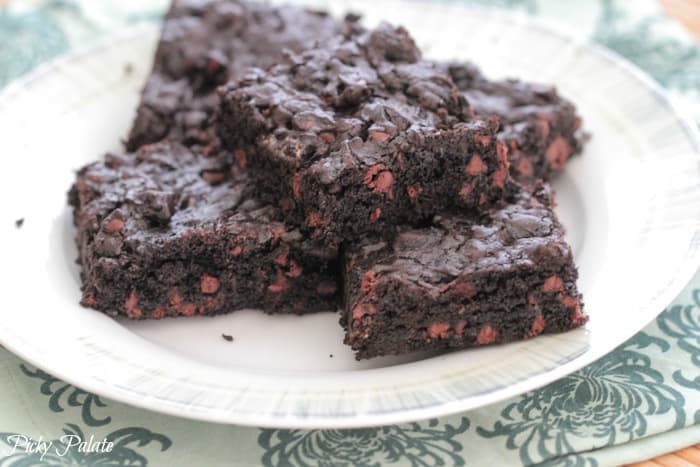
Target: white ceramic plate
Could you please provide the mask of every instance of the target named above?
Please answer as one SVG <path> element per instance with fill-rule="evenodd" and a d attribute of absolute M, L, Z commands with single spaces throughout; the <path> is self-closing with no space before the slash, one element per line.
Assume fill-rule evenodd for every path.
<path fill-rule="evenodd" d="M 175 319 L 157 322 L 122 322 L 79 306 L 79 280 L 70 214 L 65 201 L 74 170 L 108 150 L 119 149 L 119 139 L 127 132 L 156 40 L 156 29 L 136 31 L 106 46 L 55 62 L 7 88 L 0 97 L 2 234 L 0 245 L 3 276 L 0 342 L 18 355 L 60 378 L 101 395 L 152 410 L 210 421 L 278 427 L 345 427 L 387 424 L 457 412 L 510 397 L 560 378 L 612 350 L 652 320 L 679 292 L 697 268 L 700 209 L 700 142 L 692 123 L 678 116 L 657 86 L 634 68 L 610 54 L 519 17 L 430 3 L 328 2 L 336 13 L 349 8 L 366 13 L 368 25 L 382 18 L 407 26 L 430 58 L 471 59 L 493 77 L 512 75 L 554 83 L 577 103 L 594 138 L 556 183 L 559 194 L 559 210 L 575 250 L 590 323 L 585 329 L 513 344 L 434 356 L 421 355 L 356 362 L 342 342 L 342 332 L 332 312 L 306 316 L 268 316 L 251 309 L 220 317 Z M 26 218 L 21 230 L 13 225 L 16 218 Z M 223 341 L 221 333 L 234 335 L 234 342 Z M 133 73 L 125 73 L 126 63 L 133 64 Z"/>

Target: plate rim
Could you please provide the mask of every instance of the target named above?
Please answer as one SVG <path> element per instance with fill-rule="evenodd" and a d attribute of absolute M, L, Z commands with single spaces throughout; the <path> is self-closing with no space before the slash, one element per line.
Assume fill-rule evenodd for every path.
<path fill-rule="evenodd" d="M 454 414 L 495 403 L 547 385 L 597 360 L 611 351 L 592 350 L 584 353 L 563 364 L 536 376 L 466 399 L 443 402 L 438 405 L 408 409 L 402 409 L 345 416 L 322 417 L 317 415 L 306 417 L 290 416 L 278 417 L 269 413 L 265 419 L 257 419 L 258 415 L 254 416 L 211 410 L 187 411 L 183 404 L 178 405 L 164 399 L 144 399 L 111 384 L 103 384 L 93 375 L 66 372 L 45 367 L 36 352 L 22 347 L 23 338 L 19 335 L 9 336 L 0 329 L 0 344 L 18 357 L 66 382 L 104 397 L 132 406 L 177 417 L 217 423 L 276 428 L 356 428 L 401 423 Z M 700 133 L 694 120 L 685 109 L 676 106 L 665 89 L 644 71 L 617 53 L 590 40 L 582 38 L 563 30 L 562 26 L 549 20 L 487 7 L 458 5 L 464 11 L 478 11 L 504 19 L 516 19 L 528 26 L 558 37 L 604 58 L 607 63 L 620 69 L 645 87 L 667 106 L 676 122 L 680 124 L 695 150 L 696 154 L 700 155 Z M 9 83 L 0 93 L 0 105 L 29 85 L 65 65 L 100 52 L 122 42 L 135 39 L 148 33 L 152 35 L 156 24 L 132 26 L 117 34 L 113 34 L 94 45 L 79 48 L 38 66 L 34 71 Z M 648 308 L 657 308 L 656 317 L 683 289 L 700 267 L 700 252 L 696 245 L 692 254 L 688 257 L 663 292 L 650 301 Z M 627 333 L 626 340 L 639 332 L 640 328 Z M 415 5 L 423 2 L 411 0 Z"/>

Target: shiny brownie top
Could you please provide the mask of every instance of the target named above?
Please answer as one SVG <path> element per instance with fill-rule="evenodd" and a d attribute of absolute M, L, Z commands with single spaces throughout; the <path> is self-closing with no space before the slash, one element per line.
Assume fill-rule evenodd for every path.
<path fill-rule="evenodd" d="M 336 252 L 317 250 L 315 245 L 308 244 L 298 231 L 275 221 L 276 211 L 272 206 L 261 204 L 249 194 L 251 190 L 245 175 L 240 175 L 227 156 L 215 157 L 204 157 L 176 143 L 160 143 L 142 147 L 137 153 L 122 155 L 108 154 L 104 162 L 89 164 L 80 171 L 73 192 L 73 204 L 78 206 L 76 219 L 79 228 L 93 234 L 97 254 L 114 258 L 126 254 L 152 254 L 152 250 L 193 235 L 213 235 L 223 232 L 227 235 L 239 238 L 241 244 L 262 245 L 280 241 L 294 243 L 319 256 L 332 257 Z"/>
<path fill-rule="evenodd" d="M 572 103 L 561 97 L 553 86 L 536 83 L 527 83 L 517 80 L 511 79 L 499 81 L 486 79 L 481 73 L 478 68 L 471 64 L 449 64 L 447 68 L 450 75 L 456 84 L 464 93 L 477 114 L 487 115 L 496 114 L 505 123 L 516 123 L 544 113 L 559 112 L 566 112 L 575 113 L 575 109 Z"/>
<path fill-rule="evenodd" d="M 253 66 L 265 68 L 279 62 L 287 50 L 299 52 L 319 41 L 324 41 L 337 35 L 348 33 L 356 27 L 356 18 L 349 17 L 344 21 L 340 21 L 323 12 L 290 6 L 274 6 L 230 0 L 175 0 L 164 21 L 151 75 L 144 88 L 141 105 L 127 144 L 130 149 L 168 137 L 189 145 L 210 143 L 216 138 L 209 121 L 217 106 L 216 86 L 242 76 L 248 68 Z"/>
<path fill-rule="evenodd" d="M 549 189 L 542 185 L 534 195 L 522 191 L 512 204 L 505 204 L 484 214 L 481 218 L 448 215 L 436 217 L 433 227 L 419 229 L 403 228 L 392 242 L 368 241 L 351 249 L 356 262 L 370 261 L 374 272 L 386 278 L 392 276 L 399 281 L 411 283 L 438 294 L 442 285 L 452 282 L 456 278 L 477 273 L 533 267 L 542 264 L 563 264 L 571 262 L 571 252 L 563 237 L 563 230 L 551 208 Z"/>
<path fill-rule="evenodd" d="M 242 80 L 221 88 L 223 99 L 244 107 L 250 112 L 251 126 L 256 129 L 246 136 L 273 150 L 302 167 L 309 166 L 317 159 L 332 155 L 337 161 L 347 154 L 369 165 L 376 163 L 379 154 L 390 152 L 391 144 L 398 145 L 426 135 L 456 128 L 471 116 L 467 101 L 441 66 L 422 59 L 420 52 L 406 30 L 384 24 L 373 30 L 332 40 L 323 46 L 297 54 L 290 54 L 286 62 L 265 71 L 260 69 L 252 71 Z"/>

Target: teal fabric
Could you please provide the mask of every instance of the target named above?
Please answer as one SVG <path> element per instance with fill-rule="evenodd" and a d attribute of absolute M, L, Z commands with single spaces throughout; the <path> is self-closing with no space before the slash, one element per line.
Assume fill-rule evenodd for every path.
<path fill-rule="evenodd" d="M 676 300 L 640 333 L 597 362 L 546 387 L 491 406 L 449 417 L 395 426 L 350 430 L 278 430 L 207 424 L 152 413 L 101 398 L 56 379 L 0 348 L 0 466 L 69 465 L 137 466 L 246 465 L 284 466 L 289 465 L 412 465 L 556 465 L 579 466 L 614 465 L 640 460 L 700 442 L 700 273 Z M 700 47 L 651 0 L 628 2 L 617 0 L 562 2 L 555 0 L 449 0 L 464 3 L 510 9 L 551 20 L 628 58 L 666 87 L 675 103 L 693 114 L 700 123 Z M 157 22 L 167 4 L 160 0 L 136 1 L 45 0 L 28 2 L 12 1 L 0 10 L 0 88 L 48 60 L 123 30 L 126 25 Z M 93 445 L 74 445 L 92 440 L 113 442 L 109 450 Z"/>

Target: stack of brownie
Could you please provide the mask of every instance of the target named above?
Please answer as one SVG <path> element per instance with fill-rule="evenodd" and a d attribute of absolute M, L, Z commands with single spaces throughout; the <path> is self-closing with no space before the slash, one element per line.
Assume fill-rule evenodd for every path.
<path fill-rule="evenodd" d="M 406 30 L 386 25 L 367 31 L 353 15 L 338 21 L 322 12 L 230 0 L 194 2 L 175 0 L 165 19 L 153 69 L 145 86 L 135 122 L 126 142 L 127 154 L 112 154 L 80 170 L 70 194 L 82 267 L 83 304 L 114 316 L 143 319 L 227 313 L 241 308 L 259 308 L 269 313 L 304 313 L 341 308 L 347 342 L 360 358 L 422 350 L 458 348 L 525 339 L 544 333 L 565 331 L 585 323 L 571 250 L 554 212 L 552 192 L 546 183 L 582 145 L 581 122 L 573 105 L 549 87 L 512 81 L 489 81 L 471 65 L 425 61 Z"/>

